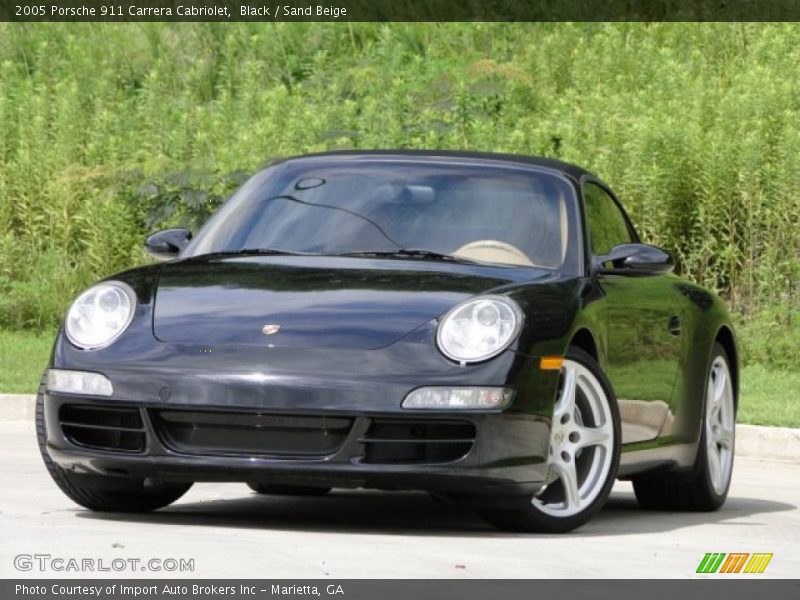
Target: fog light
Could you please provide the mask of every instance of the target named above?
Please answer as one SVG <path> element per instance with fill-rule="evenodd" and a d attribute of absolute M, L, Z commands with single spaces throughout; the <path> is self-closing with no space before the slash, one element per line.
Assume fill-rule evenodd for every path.
<path fill-rule="evenodd" d="M 402 403 L 402 408 L 409 409 L 469 410 L 495 410 L 504 408 L 509 405 L 515 392 L 509 388 L 486 387 L 424 387 L 414 390 L 408 394 Z"/>
<path fill-rule="evenodd" d="M 111 396 L 113 393 L 113 388 L 111 383 L 104 375 L 96 373 L 79 371 L 53 369 L 49 369 L 47 373 L 47 388 L 50 392 L 105 396 Z"/>

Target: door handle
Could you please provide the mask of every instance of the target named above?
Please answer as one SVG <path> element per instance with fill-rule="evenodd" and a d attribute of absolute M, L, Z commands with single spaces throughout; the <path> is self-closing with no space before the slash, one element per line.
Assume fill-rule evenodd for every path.
<path fill-rule="evenodd" d="M 679 316 L 674 315 L 669 318 L 668 326 L 669 332 L 674 336 L 680 335 L 681 331 L 681 321 Z"/>

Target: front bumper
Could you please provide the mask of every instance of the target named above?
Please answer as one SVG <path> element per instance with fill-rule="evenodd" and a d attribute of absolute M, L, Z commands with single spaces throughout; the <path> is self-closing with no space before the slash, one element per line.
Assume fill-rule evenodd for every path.
<path fill-rule="evenodd" d="M 447 360 L 432 345 L 430 332 L 419 331 L 384 349 L 367 351 L 251 346 L 212 347 L 154 343 L 151 331 L 126 332 L 126 342 L 92 352 L 78 351 L 59 335 L 50 366 L 103 373 L 113 384 L 113 397 L 106 398 L 45 393 L 44 402 L 48 453 L 58 465 L 72 472 L 165 480 L 275 482 L 342 487 L 425 490 L 482 494 L 530 494 L 545 481 L 551 419 L 559 374 L 538 369 L 538 358 L 508 351 L 489 361 L 464 368 Z M 473 439 L 463 453 L 423 452 L 425 461 L 409 450 L 390 460 L 377 460 L 364 440 L 377 424 L 413 421 L 436 424 L 455 420 L 470 425 Z M 137 452 L 102 449 L 78 444 L 61 423 L 63 405 L 132 408 L 143 438 Z M 498 412 L 413 411 L 400 408 L 410 390 L 429 385 L 513 387 L 517 393 L 510 407 Z M 268 436 L 263 448 L 252 430 L 243 429 L 218 439 L 209 430 L 197 435 L 195 413 L 236 416 L 240 422 L 274 426 L 273 420 L 345 420 L 345 427 L 324 424 L 309 434 L 317 445 L 294 447 L 289 435 L 276 452 Z M 164 432 L 165 413 L 175 424 L 171 437 Z M 333 444 L 324 432 L 339 436 Z M 442 434 L 429 430 L 421 436 Z"/>
<path fill-rule="evenodd" d="M 75 473 L 140 479 L 149 478 L 166 481 L 243 481 L 358 488 L 430 490 L 437 492 L 505 496 L 528 495 L 538 490 L 545 478 L 550 424 L 542 417 L 514 412 L 451 414 L 423 412 L 357 412 L 303 409 L 291 411 L 269 409 L 213 406 L 181 406 L 45 393 L 44 402 L 48 454 L 60 466 Z"/>

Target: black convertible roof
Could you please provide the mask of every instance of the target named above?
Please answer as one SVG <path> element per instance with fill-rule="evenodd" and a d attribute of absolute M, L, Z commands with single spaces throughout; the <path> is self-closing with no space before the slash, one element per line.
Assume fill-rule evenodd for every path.
<path fill-rule="evenodd" d="M 355 159 L 379 156 L 392 157 L 412 157 L 417 159 L 432 158 L 450 158 L 508 162 L 536 166 L 556 170 L 578 181 L 584 175 L 594 175 L 583 168 L 576 165 L 555 159 L 542 157 L 500 153 L 441 150 L 341 150 L 301 155 L 275 160 L 269 164 L 278 164 L 283 162 L 313 158 L 336 157 L 351 157 Z"/>

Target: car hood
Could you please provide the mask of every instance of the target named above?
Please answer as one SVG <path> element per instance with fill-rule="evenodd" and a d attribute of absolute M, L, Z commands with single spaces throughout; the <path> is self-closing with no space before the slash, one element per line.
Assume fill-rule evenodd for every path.
<path fill-rule="evenodd" d="M 465 298 L 501 287 L 547 277 L 548 271 L 414 260 L 279 256 L 238 256 L 218 258 L 197 258 L 164 264 L 160 275 L 155 300 L 153 329 L 156 338 L 164 342 L 216 346 L 226 344 L 295 347 L 333 347 L 345 349 L 375 349 L 388 346 L 413 330 L 439 316 Z"/>

